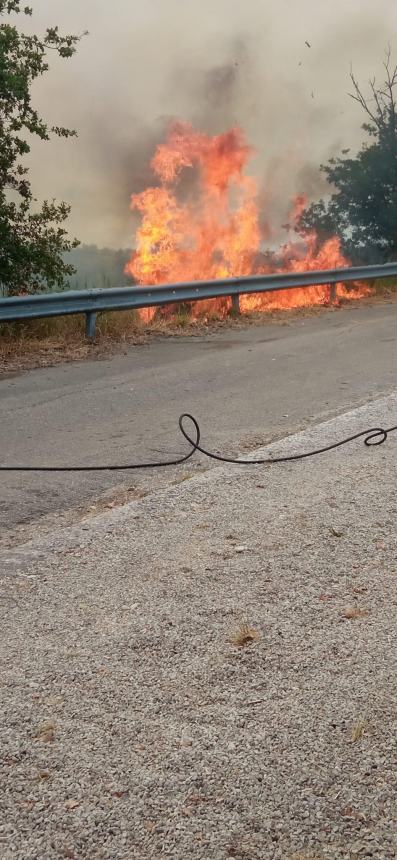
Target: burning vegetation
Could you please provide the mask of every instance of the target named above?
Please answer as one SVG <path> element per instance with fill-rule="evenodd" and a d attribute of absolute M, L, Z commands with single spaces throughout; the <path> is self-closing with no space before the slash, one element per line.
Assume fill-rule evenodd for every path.
<path fill-rule="evenodd" d="M 259 209 L 258 182 L 246 173 L 247 164 L 253 152 L 240 128 L 234 128 L 223 134 L 213 136 L 197 131 L 188 123 L 176 122 L 170 127 L 166 142 L 159 145 L 150 164 L 158 183 L 131 197 L 131 208 L 140 213 L 141 223 L 136 236 L 136 250 L 126 267 L 126 273 L 133 276 L 139 284 L 156 284 L 240 276 L 325 269 L 348 266 L 349 262 L 343 254 L 337 236 L 320 243 L 316 232 L 298 234 L 296 229 L 300 215 L 307 203 L 303 194 L 293 201 L 287 229 L 290 239 L 276 251 L 265 253 L 263 244 L 272 227 Z M 327 303 L 329 299 L 329 286 L 323 286 L 241 296 L 242 311 L 281 309 Z M 224 315 L 229 310 L 230 301 L 227 297 L 193 304 L 193 315 L 198 316 L 212 309 Z M 364 289 L 347 290 L 342 284 L 337 284 L 337 298 L 364 294 Z M 145 311 L 148 317 L 155 311 Z"/>

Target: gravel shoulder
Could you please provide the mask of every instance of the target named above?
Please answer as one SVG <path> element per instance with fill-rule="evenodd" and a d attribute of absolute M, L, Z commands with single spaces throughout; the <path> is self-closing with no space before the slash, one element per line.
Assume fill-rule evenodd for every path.
<path fill-rule="evenodd" d="M 223 467 L 212 470 L 37 541 L 0 554 L 1 669 L 0 680 L 1 722 L 0 854 L 6 860 L 73 858 L 77 860 L 168 858 L 267 860 L 353 860 L 397 857 L 397 796 L 395 632 L 397 559 L 395 466 L 397 433 L 382 447 L 368 449 L 359 442 L 314 459 L 271 467 Z M 260 450 L 265 455 L 307 450 L 373 425 L 397 424 L 396 393 Z"/>

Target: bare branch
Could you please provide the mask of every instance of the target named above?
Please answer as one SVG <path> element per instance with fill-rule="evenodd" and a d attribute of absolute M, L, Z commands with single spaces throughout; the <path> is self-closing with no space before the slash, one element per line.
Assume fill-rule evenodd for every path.
<path fill-rule="evenodd" d="M 390 68 L 391 52 L 391 46 L 389 44 L 386 50 L 386 59 L 383 65 L 386 73 L 385 90 L 382 91 L 382 95 L 389 100 L 389 105 L 392 128 L 396 129 L 396 101 L 394 95 L 394 88 L 397 83 L 397 64 L 394 68 L 392 72 Z"/>
<path fill-rule="evenodd" d="M 375 77 L 369 80 L 370 97 L 366 97 L 363 92 L 351 68 L 350 75 L 354 90 L 348 94 L 353 100 L 357 101 L 369 117 L 374 125 L 380 132 L 385 133 L 389 131 L 395 132 L 397 128 L 397 99 L 395 93 L 395 89 L 397 85 L 397 65 L 392 66 L 391 61 L 391 48 L 389 44 L 385 52 L 385 58 L 383 65 L 385 72 L 385 79 L 382 85 L 378 85 Z"/>
<path fill-rule="evenodd" d="M 376 79 L 374 78 L 369 82 L 374 101 L 377 107 L 378 112 L 377 123 L 380 127 L 385 128 L 384 115 L 386 108 L 385 104 L 382 100 L 381 94 L 379 90 L 376 86 Z"/>
<path fill-rule="evenodd" d="M 373 114 L 368 105 L 368 100 L 366 100 L 355 78 L 352 70 L 350 71 L 350 77 L 354 87 L 355 93 L 349 93 L 349 95 L 353 100 L 357 101 L 369 116 L 374 123 L 378 126 L 378 121 L 375 115 Z"/>

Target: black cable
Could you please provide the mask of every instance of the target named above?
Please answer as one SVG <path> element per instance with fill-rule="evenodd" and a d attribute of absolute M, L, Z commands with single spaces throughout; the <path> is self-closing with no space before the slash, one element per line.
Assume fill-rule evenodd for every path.
<path fill-rule="evenodd" d="M 146 463 L 137 463 L 120 465 L 76 466 L 12 466 L 0 465 L 0 472 L 53 472 L 64 473 L 102 471 L 122 471 L 168 467 L 185 463 L 198 451 L 210 459 L 226 463 L 240 465 L 267 465 L 300 460 L 330 451 L 363 437 L 365 445 L 370 447 L 383 444 L 387 439 L 390 433 L 397 431 L 397 425 L 387 428 L 372 428 L 359 432 L 340 441 L 307 452 L 271 458 L 243 460 L 222 456 L 207 450 L 200 445 L 201 433 L 199 425 L 196 419 L 188 413 L 183 413 L 179 419 L 179 427 L 183 436 L 191 446 L 191 450 L 184 456 L 176 459 Z M 191 422 L 195 431 L 193 438 L 187 431 L 185 425 L 187 419 Z"/>

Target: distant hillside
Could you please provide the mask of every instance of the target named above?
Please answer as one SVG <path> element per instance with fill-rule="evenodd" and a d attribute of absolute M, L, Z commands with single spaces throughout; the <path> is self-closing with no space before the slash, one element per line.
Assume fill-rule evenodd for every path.
<path fill-rule="evenodd" d="M 124 274 L 124 268 L 131 255 L 131 251 L 127 249 L 118 250 L 106 248 L 99 248 L 94 245 L 82 245 L 72 250 L 66 257 L 67 262 L 71 263 L 76 268 L 76 274 L 69 279 L 69 285 L 71 289 L 109 288 L 113 287 L 133 284 L 134 280 Z"/>

